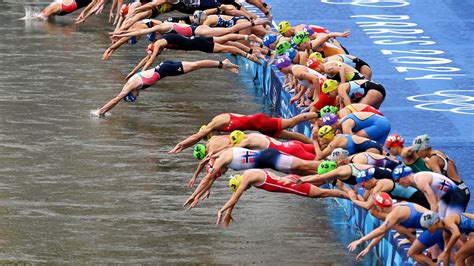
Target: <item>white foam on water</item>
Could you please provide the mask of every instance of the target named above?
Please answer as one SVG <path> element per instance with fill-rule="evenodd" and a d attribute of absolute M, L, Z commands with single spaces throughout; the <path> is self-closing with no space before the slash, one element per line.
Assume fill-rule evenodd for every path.
<path fill-rule="evenodd" d="M 29 20 L 33 19 L 46 20 L 47 18 L 41 16 L 41 9 L 38 7 L 26 6 L 24 7 L 25 11 L 25 15 L 24 17 L 19 19 L 20 20 Z"/>

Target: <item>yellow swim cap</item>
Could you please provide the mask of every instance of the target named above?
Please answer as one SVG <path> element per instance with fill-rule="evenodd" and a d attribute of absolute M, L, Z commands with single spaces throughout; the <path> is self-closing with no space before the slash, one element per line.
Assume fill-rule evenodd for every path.
<path fill-rule="evenodd" d="M 165 2 L 164 4 L 160 4 L 158 7 L 158 9 L 160 12 L 162 14 L 166 12 L 168 8 L 167 9 L 167 5 Z"/>
<path fill-rule="evenodd" d="M 328 79 L 323 83 L 322 88 L 323 93 L 327 94 L 328 93 L 337 89 L 338 83 L 336 80 Z"/>
<path fill-rule="evenodd" d="M 208 133 L 205 137 L 204 135 L 203 140 L 208 141 L 213 135 L 211 131 L 210 133 Z M 207 127 L 206 125 L 202 125 L 199 130 L 199 132 L 203 130 Z"/>
<path fill-rule="evenodd" d="M 243 132 L 239 130 L 234 130 L 230 135 L 230 142 L 232 145 L 236 145 L 240 143 L 246 136 L 247 135 Z"/>
<path fill-rule="evenodd" d="M 287 21 L 281 21 L 278 25 L 277 29 L 280 34 L 284 34 L 286 32 L 291 29 L 291 26 L 289 22 Z"/>
<path fill-rule="evenodd" d="M 320 138 L 325 138 L 331 140 L 333 139 L 335 135 L 334 131 L 332 127 L 328 125 L 325 125 L 319 129 L 318 134 Z"/>
<path fill-rule="evenodd" d="M 229 182 L 229 186 L 233 193 L 235 193 L 239 187 L 239 186 L 241 182 L 242 176 L 240 175 L 233 175 L 235 176 L 230 176 Z"/>
<path fill-rule="evenodd" d="M 323 63 L 324 59 L 321 53 L 318 52 L 314 52 L 310 54 L 309 57 L 309 58 L 313 58 L 317 59 L 320 63 Z"/>

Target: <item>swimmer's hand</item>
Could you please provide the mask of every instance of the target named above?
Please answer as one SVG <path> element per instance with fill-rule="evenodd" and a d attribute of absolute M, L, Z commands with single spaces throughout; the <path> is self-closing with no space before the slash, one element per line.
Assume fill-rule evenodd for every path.
<path fill-rule="evenodd" d="M 357 247 L 360 243 L 360 241 L 358 240 L 356 240 L 352 242 L 347 246 L 349 247 L 347 247 L 350 252 L 353 252 Z"/>
<path fill-rule="evenodd" d="M 369 247 L 366 248 L 359 253 L 356 258 L 357 262 L 358 261 L 362 260 L 365 255 L 370 251 Z"/>
<path fill-rule="evenodd" d="M 183 205 L 183 209 L 184 208 L 189 205 L 194 201 L 194 197 L 192 196 L 190 196 Z"/>
<path fill-rule="evenodd" d="M 187 187 L 190 188 L 192 188 L 194 186 L 196 179 L 194 176 L 188 181 Z"/>
<path fill-rule="evenodd" d="M 101 114 L 100 111 L 100 109 L 96 109 L 98 110 L 92 110 L 90 113 L 90 115 L 98 117 L 105 117 L 105 114 Z"/>
<path fill-rule="evenodd" d="M 173 149 L 168 152 L 170 154 L 176 154 L 182 151 L 183 150 L 183 146 L 181 144 L 177 144 Z"/>
<path fill-rule="evenodd" d="M 114 13 L 112 9 L 109 13 L 108 23 L 110 24 L 113 20 L 114 18 Z"/>

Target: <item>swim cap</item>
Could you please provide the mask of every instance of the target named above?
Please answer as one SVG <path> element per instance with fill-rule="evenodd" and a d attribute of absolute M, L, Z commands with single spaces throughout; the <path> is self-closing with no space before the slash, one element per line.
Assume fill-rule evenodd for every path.
<path fill-rule="evenodd" d="M 167 11 L 167 7 L 166 3 L 162 3 L 164 4 L 160 4 L 158 7 L 158 11 L 159 9 L 160 14 L 165 13 Z"/>
<path fill-rule="evenodd" d="M 356 177 L 356 181 L 358 185 L 359 184 L 367 181 L 373 178 L 374 176 L 375 168 L 368 168 L 370 169 L 360 170 Z"/>
<path fill-rule="evenodd" d="M 199 159 L 197 160 L 202 160 L 206 155 L 206 149 L 205 145 L 201 144 L 197 144 L 194 148 L 193 153 L 194 158 Z"/>
<path fill-rule="evenodd" d="M 289 48 L 284 54 L 284 55 L 289 57 L 291 61 L 292 60 L 293 62 L 293 60 L 296 56 L 298 52 L 293 48 Z"/>
<path fill-rule="evenodd" d="M 291 29 L 291 26 L 289 22 L 287 21 L 281 21 L 278 25 L 277 29 L 280 34 L 284 34 L 286 32 Z"/>
<path fill-rule="evenodd" d="M 323 93 L 327 94 L 332 91 L 336 90 L 338 86 L 338 82 L 336 80 L 328 79 L 323 83 L 322 88 Z"/>
<path fill-rule="evenodd" d="M 323 57 L 321 53 L 318 52 L 314 52 L 310 54 L 309 57 L 309 58 L 313 58 L 316 59 L 321 63 L 323 63 L 324 58 Z"/>
<path fill-rule="evenodd" d="M 246 136 L 247 135 L 243 132 L 239 130 L 233 130 L 229 136 L 230 138 L 230 142 L 232 145 L 236 145 L 240 143 Z"/>
<path fill-rule="evenodd" d="M 265 34 L 262 40 L 264 45 L 267 47 L 268 47 L 277 40 L 277 36 L 275 34 L 271 34 L 267 33 L 268 34 Z"/>
<path fill-rule="evenodd" d="M 127 4 L 122 4 L 122 5 L 119 12 L 120 16 L 122 16 L 124 19 L 128 13 L 129 9 L 129 5 Z"/>
<path fill-rule="evenodd" d="M 275 50 L 276 54 L 280 56 L 284 54 L 287 49 L 291 48 L 291 44 L 288 42 L 283 40 L 279 42 L 278 43 L 275 48 Z"/>
<path fill-rule="evenodd" d="M 132 91 L 131 91 L 127 94 L 128 95 L 124 97 L 124 101 L 129 102 L 134 102 L 136 100 L 136 96 L 133 95 Z"/>
<path fill-rule="evenodd" d="M 208 133 L 205 137 L 204 135 L 203 140 L 208 141 L 213 135 L 211 131 L 210 133 Z M 201 131 L 207 127 L 208 126 L 204 125 L 200 127 L 199 131 Z"/>
<path fill-rule="evenodd" d="M 294 37 L 293 36 L 293 40 L 296 45 L 300 45 L 302 43 L 309 42 L 310 40 L 310 38 L 308 32 L 304 31 L 302 31 L 297 33 L 296 33 Z"/>
<path fill-rule="evenodd" d="M 435 212 L 431 211 L 427 211 L 423 213 L 420 218 L 420 224 L 424 229 L 428 229 L 435 224 L 441 220 L 440 216 Z"/>
<path fill-rule="evenodd" d="M 277 59 L 275 63 L 275 65 L 278 69 L 282 69 L 282 68 L 290 66 L 292 63 L 291 59 L 288 56 L 285 55 L 277 57 Z"/>
<path fill-rule="evenodd" d="M 331 153 L 329 157 L 328 155 L 328 159 L 332 161 L 337 161 L 339 159 L 339 155 L 342 155 L 344 160 L 346 158 L 349 156 L 349 152 L 346 150 L 342 148 L 335 148 Z"/>
<path fill-rule="evenodd" d="M 315 70 L 320 64 L 320 63 L 317 59 L 311 58 L 307 61 L 306 66 L 309 68 Z"/>
<path fill-rule="evenodd" d="M 425 134 L 426 135 L 421 135 L 416 137 L 413 141 L 412 145 L 412 149 L 416 151 L 423 150 L 427 150 L 425 149 L 431 148 L 430 139 L 430 137 L 429 136 Z"/>
<path fill-rule="evenodd" d="M 146 53 L 149 55 L 153 54 L 154 50 L 154 43 L 150 43 L 147 47 L 146 49 Z"/>
<path fill-rule="evenodd" d="M 375 205 L 381 208 L 388 207 L 392 206 L 392 199 L 388 193 L 384 192 L 377 192 L 374 196 Z"/>
<path fill-rule="evenodd" d="M 387 137 L 385 144 L 387 147 L 388 148 L 399 146 L 399 147 L 403 146 L 404 142 L 404 139 L 398 134 L 392 134 Z"/>
<path fill-rule="evenodd" d="M 332 113 L 326 113 L 322 118 L 323 124 L 326 125 L 330 126 L 336 124 L 338 121 L 338 116 Z"/>
<path fill-rule="evenodd" d="M 318 130 L 318 136 L 321 138 L 325 138 L 331 140 L 334 138 L 335 134 L 335 133 L 332 127 L 327 125 L 326 125 L 322 127 Z"/>
<path fill-rule="evenodd" d="M 228 183 L 231 190 L 234 194 L 236 192 L 240 185 L 242 177 L 241 175 L 234 175 L 229 177 L 229 183 Z"/>
<path fill-rule="evenodd" d="M 207 17 L 207 13 L 206 15 L 205 11 L 200 10 L 196 10 L 193 14 L 194 23 L 198 24 L 202 24 Z"/>
<path fill-rule="evenodd" d="M 392 173 L 392 176 L 394 180 L 398 180 L 399 179 L 407 176 L 413 173 L 412 168 L 404 165 L 399 165 L 395 168 L 394 169 Z"/>
<path fill-rule="evenodd" d="M 322 118 L 325 114 L 330 113 L 337 114 L 338 108 L 334 106 L 328 105 L 324 106 L 320 111 L 320 115 Z"/>
<path fill-rule="evenodd" d="M 147 37 L 150 42 L 155 42 L 156 40 L 156 32 L 151 32 L 153 33 L 149 33 L 148 32 Z"/>
<path fill-rule="evenodd" d="M 136 36 L 132 36 L 128 41 L 129 44 L 133 45 L 137 43 L 138 42 L 138 38 Z"/>
<path fill-rule="evenodd" d="M 333 170 L 337 168 L 337 163 L 333 161 L 326 160 L 321 162 L 317 170 L 317 173 L 320 174 L 325 174 L 332 171 Z"/>

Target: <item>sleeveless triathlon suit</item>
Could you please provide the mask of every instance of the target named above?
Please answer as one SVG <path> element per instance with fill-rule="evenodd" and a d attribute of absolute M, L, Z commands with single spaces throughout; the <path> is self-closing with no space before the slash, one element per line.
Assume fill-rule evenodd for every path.
<path fill-rule="evenodd" d="M 342 118 L 341 125 L 348 119 L 352 119 L 354 121 L 355 125 L 352 131 L 356 133 L 361 130 L 364 130 L 370 139 L 374 140 L 382 145 L 384 145 L 386 139 L 390 131 L 390 123 L 388 119 L 384 117 L 375 114 L 363 120 L 360 119 L 352 113 Z"/>
<path fill-rule="evenodd" d="M 358 80 L 365 79 L 365 77 L 361 74 L 358 72 L 346 72 L 345 77 L 345 81 L 347 82 L 353 80 Z M 339 73 L 337 73 L 331 76 L 328 75 L 329 78 L 336 80 L 339 82 L 341 82 L 341 78 Z M 342 63 L 338 61 L 335 61 L 336 65 L 340 68 L 344 67 Z"/>
<path fill-rule="evenodd" d="M 348 134 L 340 134 L 338 135 L 347 139 L 347 143 L 345 148 L 349 153 L 349 155 L 352 155 L 358 153 L 367 151 L 369 149 L 374 148 L 382 152 L 383 149 L 381 144 L 377 143 L 377 142 L 372 140 L 368 140 L 358 144 L 353 141 L 353 136 Z"/>
<path fill-rule="evenodd" d="M 161 36 L 157 39 L 163 39 L 167 41 L 167 45 L 166 48 L 174 49 L 179 50 L 196 51 L 201 51 L 207 53 L 213 53 L 214 47 L 214 42 L 212 37 L 194 37 L 196 36 L 189 37 L 185 37 L 178 34 L 173 33 L 169 33 Z"/>
<path fill-rule="evenodd" d="M 474 232 L 474 220 L 467 217 L 462 214 L 460 214 L 460 223 L 458 227 L 459 227 L 460 232 L 465 234 L 467 235 L 472 232 Z"/>
<path fill-rule="evenodd" d="M 93 1 L 90 0 L 73 0 L 71 4 L 67 5 L 66 6 L 63 2 L 65 1 L 60 1 L 61 7 L 61 12 L 56 15 L 61 16 L 71 13 L 76 10 L 84 7 L 88 5 Z"/>
<path fill-rule="evenodd" d="M 427 166 L 423 159 L 419 157 L 414 163 L 410 164 L 405 164 L 410 167 L 411 167 L 414 173 L 416 173 L 424 171 L 431 171 Z"/>
<path fill-rule="evenodd" d="M 436 197 L 440 199 L 438 203 L 438 211 L 439 215 L 443 218 L 448 215 L 452 213 L 461 214 L 466 208 L 468 203 L 468 199 L 463 191 L 461 191 L 453 181 L 443 175 L 431 172 L 419 172 L 414 175 L 415 184 L 418 176 L 418 175 L 426 173 L 430 174 L 432 176 L 431 187 Z"/>
<path fill-rule="evenodd" d="M 281 142 L 281 144 L 276 144 L 273 142 L 271 137 L 265 136 L 265 137 L 269 142 L 269 144 L 267 148 L 275 149 L 283 153 L 294 156 L 301 159 L 306 160 L 314 160 L 315 156 L 314 146 L 311 144 L 306 144 L 296 140 L 292 141 L 285 142 Z"/>
<path fill-rule="evenodd" d="M 429 157 L 436 156 L 437 156 L 443 160 L 444 164 L 442 169 L 441 170 L 441 174 L 449 178 L 463 191 L 464 191 L 465 195 L 470 199 L 470 191 L 468 187 L 464 182 L 462 179 L 460 182 L 458 182 L 456 181 L 451 179 L 448 175 L 448 167 L 450 159 L 447 155 L 444 154 L 445 158 L 439 154 L 435 153 L 436 154 L 433 154 Z"/>
<path fill-rule="evenodd" d="M 375 179 L 391 179 L 392 175 L 391 171 L 384 168 L 382 168 L 374 166 L 375 167 L 371 167 L 375 170 L 374 171 L 373 175 Z M 343 182 L 350 185 L 355 185 L 357 184 L 356 180 L 357 176 L 362 169 L 358 169 L 354 164 L 355 163 L 349 163 L 351 164 L 347 164 L 351 167 L 351 175 L 349 178 L 345 180 L 340 180 Z"/>
<path fill-rule="evenodd" d="M 291 165 L 294 158 L 293 156 L 285 155 L 274 149 L 267 149 L 259 151 L 249 150 L 244 148 L 234 147 L 233 150 L 233 158 L 230 164 L 229 163 L 229 168 L 236 170 L 242 170 L 256 168 L 262 169 L 267 168 L 273 169 L 282 172 L 288 173 L 291 169 Z"/>
<path fill-rule="evenodd" d="M 373 107 L 369 105 L 365 107 L 361 110 L 359 111 L 355 109 L 352 105 L 347 105 L 346 107 L 352 112 L 350 113 L 359 112 L 368 112 L 376 114 L 381 116 L 385 116 L 380 111 Z"/>
<path fill-rule="evenodd" d="M 154 72 L 152 76 L 148 78 L 143 76 L 141 71 L 140 72 L 134 75 L 140 77 L 142 85 L 138 88 L 141 89 L 145 89 L 156 83 L 159 80 L 164 78 L 168 76 L 176 76 L 184 74 L 183 69 L 182 62 L 178 61 L 167 61 L 169 60 L 161 62 L 158 66 L 155 67 Z"/>
<path fill-rule="evenodd" d="M 444 249 L 444 244 L 442 230 L 438 230 L 432 234 L 426 229 L 417 239 L 427 248 L 428 248 L 436 244 L 442 249 Z M 406 203 L 401 203 L 396 206 L 406 206 L 410 208 L 410 214 L 409 218 L 405 221 L 399 224 L 407 228 L 423 229 L 420 222 L 421 217 L 423 213 L 417 211 L 412 203 L 408 202 Z"/>
<path fill-rule="evenodd" d="M 382 85 L 371 81 L 367 81 L 361 84 L 358 84 L 358 83 L 354 81 L 350 81 L 349 84 L 349 91 L 348 95 L 352 102 L 358 103 L 370 90 L 375 90 L 382 94 L 383 98 L 384 99 L 386 95 L 386 91 Z"/>
<path fill-rule="evenodd" d="M 300 185 L 290 184 L 285 184 L 278 179 L 273 178 L 268 172 L 264 170 L 265 174 L 266 174 L 266 178 L 264 182 L 260 184 L 253 185 L 254 187 L 265 190 L 271 192 L 288 193 L 308 197 L 311 189 L 311 184 L 305 183 Z M 301 176 L 293 175 L 288 175 L 284 177 L 295 179 L 299 179 Z"/>
<path fill-rule="evenodd" d="M 253 115 L 245 116 L 236 116 L 230 113 L 229 114 L 230 118 L 227 126 L 223 127 L 220 131 L 227 132 L 231 132 L 235 130 L 254 130 L 271 137 L 277 138 L 282 130 L 282 118 L 278 118 L 270 117 L 262 113 L 258 113 Z"/>
<path fill-rule="evenodd" d="M 191 25 L 176 23 L 172 23 L 172 29 L 168 32 L 166 33 L 173 33 L 181 35 L 181 36 L 190 37 L 195 35 L 195 31 L 197 27 L 197 25 Z"/>
<path fill-rule="evenodd" d="M 386 168 L 393 170 L 394 168 L 400 164 L 399 162 L 392 160 L 386 157 L 382 159 L 376 159 L 366 152 L 363 152 L 363 154 L 366 158 L 367 160 L 367 164 L 379 167 Z"/>
<path fill-rule="evenodd" d="M 243 16 L 233 17 L 228 20 L 223 19 L 220 15 L 218 15 L 218 19 L 216 25 L 213 27 L 218 27 L 229 28 L 234 26 L 237 22 L 239 20 L 243 19 L 248 20 L 247 18 Z"/>

